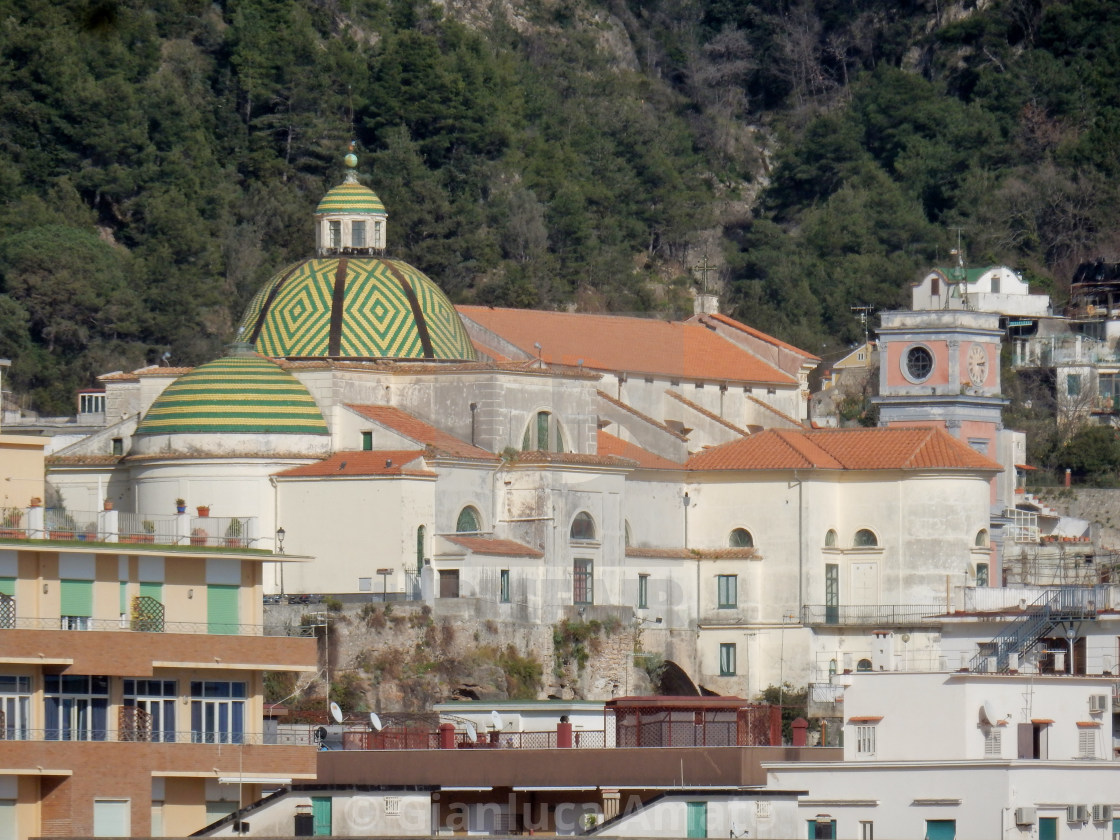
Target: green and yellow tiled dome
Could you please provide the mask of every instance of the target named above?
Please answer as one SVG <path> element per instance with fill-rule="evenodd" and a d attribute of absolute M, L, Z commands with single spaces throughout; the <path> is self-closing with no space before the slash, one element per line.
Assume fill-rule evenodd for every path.
<path fill-rule="evenodd" d="M 386 214 L 385 208 L 379 197 L 370 189 L 355 181 L 347 181 L 329 190 L 320 201 L 315 211 L 315 215 L 340 214 Z"/>
<path fill-rule="evenodd" d="M 154 402 L 138 426 L 136 435 L 208 433 L 257 433 L 327 435 L 328 430 L 322 414 L 308 391 L 296 378 L 273 362 L 245 349 L 241 352 L 201 365 L 173 382 Z"/>
<path fill-rule="evenodd" d="M 421 359 L 473 361 L 477 356 L 456 310 L 440 288 L 418 269 L 402 261 L 372 256 L 356 257 L 317 257 L 292 265 L 272 278 L 252 300 L 241 322 L 241 337 L 264 356 L 290 358 L 356 358 Z"/>

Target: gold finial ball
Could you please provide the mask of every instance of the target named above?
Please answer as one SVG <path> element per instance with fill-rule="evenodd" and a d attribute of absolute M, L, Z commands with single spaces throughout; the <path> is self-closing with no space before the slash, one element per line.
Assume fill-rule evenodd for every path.
<path fill-rule="evenodd" d="M 352 153 L 348 153 L 344 158 L 345 165 L 349 168 L 353 169 L 357 166 L 358 160 L 356 155 Z"/>

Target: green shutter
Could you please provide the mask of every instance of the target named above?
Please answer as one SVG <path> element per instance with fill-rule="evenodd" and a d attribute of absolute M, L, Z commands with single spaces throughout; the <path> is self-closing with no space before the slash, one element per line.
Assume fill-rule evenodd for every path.
<path fill-rule="evenodd" d="M 15 598 L 15 578 L 9 577 L 0 577 L 0 594 L 6 595 Z"/>
<path fill-rule="evenodd" d="M 926 820 L 926 836 L 927 840 L 955 840 L 955 820 Z"/>
<path fill-rule="evenodd" d="M 62 580 L 60 584 L 61 588 L 60 614 L 66 616 L 77 616 L 92 617 L 93 607 L 93 581 L 81 580 Z"/>
<path fill-rule="evenodd" d="M 142 597 L 148 597 L 162 604 L 162 583 L 141 583 L 139 586 L 139 595 Z"/>
<path fill-rule="evenodd" d="M 328 797 L 311 797 L 314 836 L 330 836 L 332 832 L 332 799 Z"/>
<path fill-rule="evenodd" d="M 705 838 L 708 836 L 707 827 L 707 802 L 687 802 L 687 838 Z"/>
<path fill-rule="evenodd" d="M 122 580 L 119 584 L 119 613 L 123 615 L 128 613 L 127 598 L 127 582 Z"/>
<path fill-rule="evenodd" d="M 235 585 L 229 585 L 209 584 L 207 588 L 207 608 L 208 630 L 209 634 L 224 634 L 235 635 L 239 633 L 239 587 Z"/>

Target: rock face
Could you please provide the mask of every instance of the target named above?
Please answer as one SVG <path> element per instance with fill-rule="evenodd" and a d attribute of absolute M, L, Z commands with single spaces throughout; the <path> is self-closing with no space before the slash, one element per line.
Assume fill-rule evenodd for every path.
<path fill-rule="evenodd" d="M 418 602 L 391 602 L 387 607 L 377 603 L 348 605 L 329 613 L 330 629 L 308 627 L 311 612 L 322 613 L 322 606 L 277 605 L 266 607 L 266 626 L 291 632 L 303 626 L 320 638 L 320 666 L 329 669 L 335 697 L 348 712 L 428 712 L 434 703 L 457 700 L 558 699 L 603 700 L 626 694 L 649 694 L 655 692 L 645 669 L 633 665 L 660 662 L 665 644 L 671 652 L 673 639 L 668 631 L 642 633 L 643 656 L 634 657 L 635 634 L 621 623 L 604 623 L 582 628 L 576 643 L 558 646 L 554 639 L 555 627 L 523 623 L 436 617 L 429 606 Z M 320 675 L 304 686 L 303 697 L 321 698 L 312 704 L 320 708 L 325 688 Z M 329 639 L 329 663 L 325 656 Z"/>
<path fill-rule="evenodd" d="M 1093 526 L 1093 536 L 1096 543 L 1107 548 L 1120 549 L 1120 490 L 1112 489 L 1092 489 L 1075 487 L 1067 490 L 1063 488 L 1049 488 L 1039 491 L 1035 494 L 1048 505 L 1065 515 L 1088 520 Z"/>

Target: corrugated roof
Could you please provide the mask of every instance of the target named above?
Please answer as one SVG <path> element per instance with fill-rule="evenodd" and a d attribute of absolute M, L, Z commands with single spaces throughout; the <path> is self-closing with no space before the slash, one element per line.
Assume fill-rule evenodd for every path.
<path fill-rule="evenodd" d="M 812 430 L 770 429 L 740 440 L 702 451 L 689 459 L 688 468 L 694 470 L 729 469 L 747 470 L 788 469 L 877 470 L 936 469 L 1000 471 L 1000 465 L 954 438 L 941 428 L 886 427 L 882 428 Z"/>
<path fill-rule="evenodd" d="M 316 463 L 295 467 L 276 474 L 281 477 L 336 477 L 359 476 L 392 476 L 435 477 L 435 473 L 423 468 L 422 463 L 425 452 L 414 450 L 382 450 L 378 451 L 343 451 Z"/>
<path fill-rule="evenodd" d="M 448 541 L 467 549 L 474 553 L 493 556 L 511 556 L 541 558 L 545 555 L 539 550 L 512 540 L 496 539 L 483 537 L 463 536 L 445 536 Z"/>
<path fill-rule="evenodd" d="M 346 406 L 365 417 L 397 432 L 407 438 L 441 453 L 457 457 L 492 460 L 497 460 L 497 456 L 479 447 L 474 446 L 396 407 L 372 405 L 350 405 Z"/>
<path fill-rule="evenodd" d="M 601 430 L 597 434 L 597 450 L 600 455 L 620 457 L 635 462 L 642 468 L 649 469 L 679 470 L 684 469 L 684 464 L 672 461 Z"/>
<path fill-rule="evenodd" d="M 699 324 L 607 315 L 459 306 L 460 314 L 507 340 L 529 356 L 539 356 L 547 364 L 579 365 L 580 359 L 587 368 L 686 378 L 788 385 L 797 383 L 794 378 Z"/>

